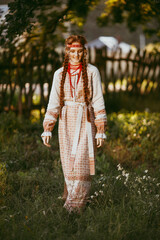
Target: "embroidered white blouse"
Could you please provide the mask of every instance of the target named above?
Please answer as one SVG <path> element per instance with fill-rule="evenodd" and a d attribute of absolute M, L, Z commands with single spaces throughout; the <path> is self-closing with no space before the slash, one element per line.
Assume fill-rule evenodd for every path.
<path fill-rule="evenodd" d="M 97 132 L 95 138 L 107 138 L 106 134 L 105 134 L 107 123 L 107 116 L 106 114 L 104 101 L 102 89 L 101 79 L 99 71 L 96 67 L 90 64 L 89 63 L 87 67 L 88 79 L 88 85 L 90 92 L 89 100 L 94 110 L 95 120 L 95 124 L 97 128 Z M 52 131 L 57 120 L 59 114 L 60 104 L 60 86 L 61 76 L 63 69 L 63 67 L 59 69 L 54 73 L 53 82 L 50 94 L 49 101 L 47 108 L 47 109 L 43 123 L 44 131 L 41 136 L 48 136 L 52 136 L 51 130 Z M 75 75 L 75 77 L 72 77 L 72 83 L 75 88 L 73 92 L 73 99 L 71 96 L 70 92 L 66 86 L 67 83 L 68 85 L 69 77 L 67 72 L 65 83 L 64 86 L 64 101 L 84 102 L 83 90 L 82 75 L 80 78 L 78 85 L 76 84 L 78 75 Z"/>

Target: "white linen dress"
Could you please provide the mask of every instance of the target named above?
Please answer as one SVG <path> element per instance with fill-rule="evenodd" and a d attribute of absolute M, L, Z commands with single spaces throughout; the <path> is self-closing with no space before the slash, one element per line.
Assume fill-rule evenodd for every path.
<path fill-rule="evenodd" d="M 73 92 L 73 98 L 71 95 L 69 79 L 69 74 L 67 73 L 64 85 L 64 106 L 62 109 L 62 119 L 59 118 L 58 134 L 59 138 L 60 154 L 61 162 L 68 193 L 64 206 L 69 212 L 76 210 L 80 210 L 84 208 L 88 199 L 91 185 L 91 175 L 95 175 L 96 140 L 96 138 L 107 138 L 105 133 L 107 122 L 107 118 L 102 90 L 101 80 L 99 70 L 94 66 L 88 63 L 87 67 L 88 81 L 88 85 L 90 93 L 89 98 L 90 103 L 88 107 L 90 112 L 91 123 L 87 121 L 87 108 L 84 99 L 82 73 L 77 86 L 78 70 L 76 75 L 71 78 L 72 84 L 75 88 Z M 46 113 L 43 123 L 44 131 L 42 136 L 50 136 L 59 115 L 60 103 L 60 83 L 62 76 L 63 66 L 54 73 L 53 81 Z"/>

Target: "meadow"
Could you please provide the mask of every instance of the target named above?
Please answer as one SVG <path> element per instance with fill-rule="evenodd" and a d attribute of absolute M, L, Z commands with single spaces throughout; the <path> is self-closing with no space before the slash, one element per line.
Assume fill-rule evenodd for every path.
<path fill-rule="evenodd" d="M 117 113 L 108 113 L 108 119 L 107 140 L 102 148 L 98 150 L 96 164 L 96 174 L 93 178 L 89 202 L 84 212 L 80 215 L 67 213 L 63 206 L 62 194 L 64 181 L 61 166 L 58 140 L 57 123 L 53 132 L 53 136 L 50 149 L 44 146 L 40 136 L 42 132 L 42 120 L 19 118 L 13 113 L 1 113 L 0 118 L 0 239 L 7 240 L 26 240 L 30 239 L 35 240 L 63 240 L 67 239 L 72 240 L 95 240 L 99 239 L 112 240 L 160 240 L 160 113 L 139 112 L 137 111 L 133 112 L 121 111 Z"/>

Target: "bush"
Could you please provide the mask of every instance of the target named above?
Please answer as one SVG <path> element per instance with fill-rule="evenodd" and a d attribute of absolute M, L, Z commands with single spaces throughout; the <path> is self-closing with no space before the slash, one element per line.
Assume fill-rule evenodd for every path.
<path fill-rule="evenodd" d="M 124 113 L 120 112 L 118 113 L 113 113 L 108 116 L 108 140 L 109 142 L 106 151 L 109 152 L 112 157 L 118 161 L 116 162 L 125 163 L 125 167 L 133 167 L 144 164 L 150 167 L 156 167 L 160 162 L 160 113 L 150 113 L 146 112 L 142 113 L 138 112 Z"/>

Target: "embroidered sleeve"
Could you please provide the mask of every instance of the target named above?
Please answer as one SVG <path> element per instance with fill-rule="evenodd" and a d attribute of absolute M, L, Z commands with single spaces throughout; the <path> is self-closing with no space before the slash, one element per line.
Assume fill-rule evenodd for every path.
<path fill-rule="evenodd" d="M 97 132 L 95 138 L 106 138 L 106 134 L 105 133 L 107 126 L 107 116 L 105 108 L 105 106 L 102 89 L 101 79 L 100 74 L 98 69 L 96 68 L 94 72 L 93 73 L 93 92 L 92 105 L 94 109 L 95 120 L 95 124 L 97 128 Z"/>
<path fill-rule="evenodd" d="M 44 132 L 43 132 L 41 136 L 52 136 L 51 132 L 53 129 L 57 120 L 59 113 L 60 105 L 59 92 L 60 94 L 59 81 L 57 71 L 56 71 L 53 78 L 53 82 L 49 98 L 49 102 L 47 108 L 47 112 L 46 110 L 45 117 L 43 123 Z"/>

